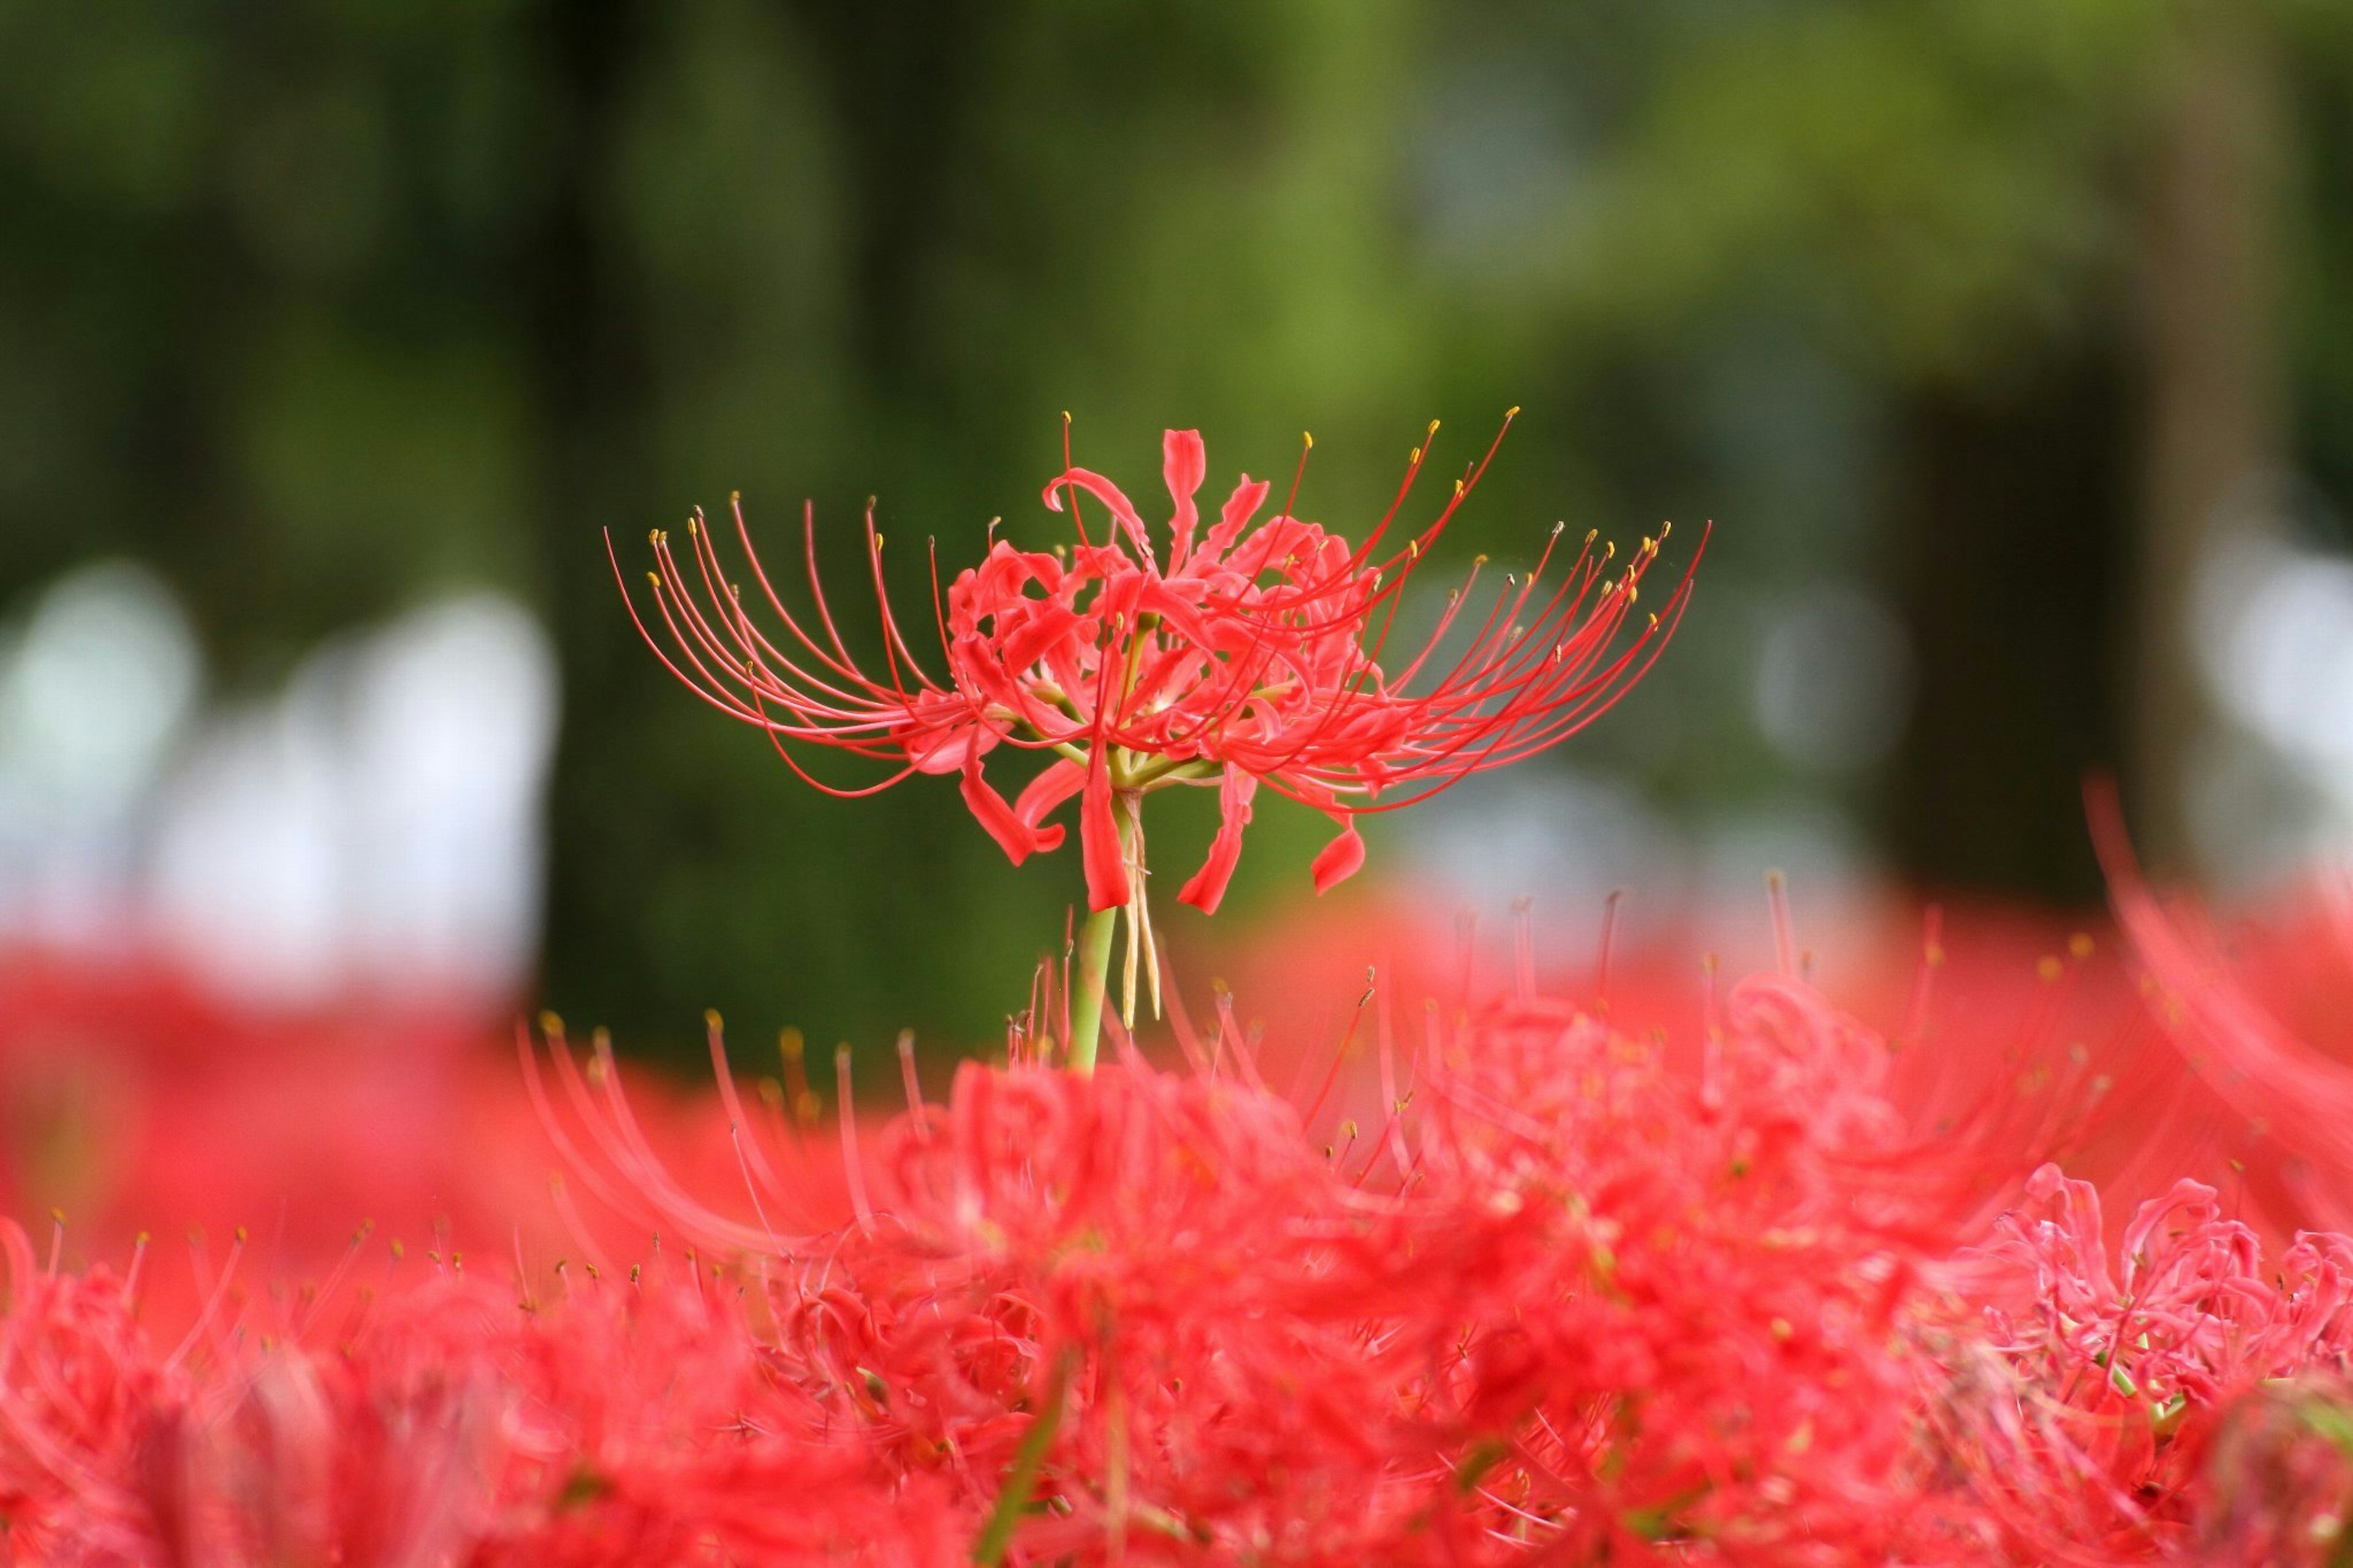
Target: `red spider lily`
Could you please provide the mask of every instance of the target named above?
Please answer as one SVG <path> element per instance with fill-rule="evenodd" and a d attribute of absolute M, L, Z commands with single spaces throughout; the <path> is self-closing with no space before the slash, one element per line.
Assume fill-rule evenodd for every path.
<path fill-rule="evenodd" d="M 1494 447 L 1457 482 L 1436 519 L 1401 542 L 1392 529 L 1427 455 L 1418 447 L 1390 507 L 1358 546 L 1285 510 L 1260 521 L 1271 487 L 1244 475 L 1204 531 L 1197 500 L 1207 465 L 1198 432 L 1167 431 L 1163 473 L 1173 506 L 1163 554 L 1129 497 L 1101 474 L 1068 464 L 1044 489 L 1049 509 L 1070 513 L 1080 538 L 1072 548 L 1028 552 L 999 540 L 940 597 L 935 565 L 933 595 L 945 675 L 935 679 L 920 662 L 888 603 L 871 510 L 867 552 L 884 650 L 879 678 L 853 660 L 817 578 L 813 513 L 804 512 L 812 615 L 791 612 L 753 551 L 738 504 L 733 525 L 754 583 L 782 630 L 761 629 L 700 513 L 689 522 L 691 576 L 658 530 L 652 598 L 676 657 L 637 620 L 666 666 L 717 709 L 761 729 L 798 776 L 839 796 L 874 793 L 914 773 L 956 773 L 972 813 L 1017 864 L 1064 838 L 1045 817 L 1075 795 L 1091 909 L 1113 911 L 1135 900 L 1144 856 L 1137 806 L 1145 795 L 1176 784 L 1219 788 L 1223 819 L 1206 863 L 1182 888 L 1181 900 L 1213 912 L 1229 884 L 1261 784 L 1328 814 L 1342 830 L 1312 867 L 1319 892 L 1347 878 L 1364 860 L 1355 817 L 1418 802 L 1478 771 L 1522 759 L 1571 735 L 1616 701 L 1653 662 L 1688 601 L 1691 569 L 1624 647 L 1617 646 L 1666 531 L 1618 569 L 1592 535 L 1556 580 L 1547 579 L 1559 525 L 1533 572 L 1511 575 L 1482 613 L 1472 611 L 1473 579 L 1450 595 L 1433 629 L 1404 659 L 1383 659 L 1408 584 L 1492 460 Z M 793 753 L 800 742 L 828 746 L 891 766 L 881 780 L 849 789 L 818 781 Z M 1010 804 L 983 775 L 983 757 L 1002 743 L 1053 755 Z M 1111 513 L 1099 538 L 1078 515 L 1082 492 Z"/>
<path fill-rule="evenodd" d="M 2121 1239 L 2122 1270 L 2111 1272 L 2098 1191 L 2046 1165 L 2029 1180 L 2025 1203 L 2000 1220 L 1989 1247 L 1963 1264 L 1981 1301 L 1986 1354 L 2000 1365 L 1990 1401 L 1962 1400 L 1956 1412 L 1977 1429 L 1961 1441 L 1985 1464 L 1984 1485 L 2032 1505 L 2003 1511 L 2004 1526 L 2020 1545 L 2045 1556 L 2091 1561 L 2089 1543 L 2105 1541 L 2118 1557 L 2158 1556 L 2224 1524 L 2230 1549 L 2184 1552 L 2195 1561 L 2302 1562 L 2306 1555 L 2249 1551 L 2250 1542 L 2276 1540 L 2282 1512 L 2306 1514 L 2301 1554 L 2334 1538 L 2324 1510 L 2252 1494 L 2276 1489 L 2280 1456 L 2246 1453 L 2249 1419 L 2264 1392 L 2337 1404 L 2353 1344 L 2353 1240 L 2334 1233 L 2305 1233 L 2268 1261 L 2253 1230 L 2224 1215 L 2215 1189 L 2185 1178 L 2166 1196 L 2141 1205 Z M 2349 1452 L 2337 1454 L 2331 1489 L 2340 1500 Z"/>

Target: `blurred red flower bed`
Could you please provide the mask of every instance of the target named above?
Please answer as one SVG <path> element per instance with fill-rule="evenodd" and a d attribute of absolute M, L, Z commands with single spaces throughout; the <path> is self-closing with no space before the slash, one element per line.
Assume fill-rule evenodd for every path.
<path fill-rule="evenodd" d="M 246 1018 L 164 974 L 22 959 L 0 971 L 0 1192 L 10 1213 L 0 1386 L 0 1560 L 28 1563 L 1913 1562 L 2337 1562 L 2353 1485 L 2353 1248 L 2344 1239 L 2353 1106 L 2344 1010 L 2353 919 L 2324 890 L 2227 926 L 2152 900 L 2127 873 L 2116 882 L 2122 937 L 1989 910 L 1820 935 L 1848 953 L 1820 986 L 1784 922 L 1776 962 L 1745 979 L 1653 948 L 1556 975 L 1522 949 L 1474 965 L 1367 900 L 1214 956 L 1237 987 L 1172 1026 L 1161 1066 L 1126 1046 L 1092 1079 L 1014 1058 L 961 1067 L 945 1102 L 809 1123 L 786 1093 L 674 1089 L 554 1033 L 519 1058 L 468 1019 L 370 1006 L 305 1018 Z"/>

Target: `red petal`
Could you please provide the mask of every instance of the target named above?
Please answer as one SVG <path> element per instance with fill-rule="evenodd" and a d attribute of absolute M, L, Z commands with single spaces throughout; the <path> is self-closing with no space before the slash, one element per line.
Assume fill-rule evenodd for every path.
<path fill-rule="evenodd" d="M 1059 512 L 1064 510 L 1062 491 L 1073 486 L 1092 495 L 1113 513 L 1117 524 L 1148 562 L 1152 556 L 1147 532 L 1132 502 L 1119 488 L 1103 476 L 1088 469 L 1073 468 L 1058 476 L 1046 486 L 1043 499 L 1049 509 Z"/>
<path fill-rule="evenodd" d="M 902 746 L 914 771 L 928 774 L 944 774 L 972 766 L 981 755 L 995 746 L 1000 737 L 972 721 L 967 705 L 957 700 L 945 720 L 911 709 L 907 717 L 893 731 L 893 738 Z"/>
<path fill-rule="evenodd" d="M 1021 672 L 1042 658 L 1052 645 L 1075 634 L 1082 619 L 1069 608 L 1056 603 L 1038 606 L 1008 635 L 1003 636 L 998 657 L 1008 669 Z"/>
<path fill-rule="evenodd" d="M 1204 544 L 1204 553 L 1215 561 L 1231 547 L 1250 521 L 1263 505 L 1271 490 L 1269 481 L 1250 481 L 1246 473 L 1222 507 L 1219 522 L 1213 526 Z"/>
<path fill-rule="evenodd" d="M 1198 430 L 1168 430 L 1164 433 L 1164 477 L 1174 504 L 1171 528 L 1173 543 L 1168 570 L 1175 572 L 1188 553 L 1199 517 L 1194 498 L 1204 481 L 1206 468 L 1205 448 Z"/>
<path fill-rule="evenodd" d="M 1334 813 L 1334 819 L 1342 825 L 1343 832 L 1318 854 L 1311 867 L 1316 893 L 1321 895 L 1356 873 L 1365 862 L 1366 847 L 1349 815 Z"/>
<path fill-rule="evenodd" d="M 1199 909 L 1205 914 L 1216 912 L 1240 858 L 1243 828 L 1251 819 L 1251 801 L 1259 783 L 1256 777 L 1230 765 L 1226 768 L 1220 782 L 1221 822 L 1202 868 L 1185 884 L 1178 896 L 1179 901 Z"/>
<path fill-rule="evenodd" d="M 1131 897 L 1124 851 L 1115 821 L 1113 798 L 1108 776 L 1103 742 L 1098 741 L 1091 758 L 1084 786 L 1080 822 L 1083 866 L 1091 910 L 1098 912 L 1124 906 Z"/>
<path fill-rule="evenodd" d="M 1064 801 L 1079 792 L 1086 780 L 1086 770 L 1074 763 L 1063 759 L 1053 763 L 1029 782 L 1015 803 L 1015 812 L 1023 823 L 1034 827 Z M 1058 845 L 1061 829 L 1058 826 L 1052 829 Z"/>
<path fill-rule="evenodd" d="M 1042 832 L 1022 820 L 997 792 L 982 778 L 980 754 L 976 750 L 967 754 L 962 771 L 959 793 L 981 826 L 992 836 L 1017 867 L 1031 853 L 1057 847 L 1064 836 L 1060 826 Z"/>

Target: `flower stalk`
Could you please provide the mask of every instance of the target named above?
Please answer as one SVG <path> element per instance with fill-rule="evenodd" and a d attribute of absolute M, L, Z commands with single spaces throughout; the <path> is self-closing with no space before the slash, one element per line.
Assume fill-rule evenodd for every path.
<path fill-rule="evenodd" d="M 1103 1010 L 1108 988 L 1111 950 L 1121 910 L 1092 911 L 1082 927 L 1079 947 L 1080 966 L 1071 1002 L 1071 1035 L 1066 1059 L 1070 1069 L 1083 1074 L 1092 1073 L 1097 1058 Z"/>

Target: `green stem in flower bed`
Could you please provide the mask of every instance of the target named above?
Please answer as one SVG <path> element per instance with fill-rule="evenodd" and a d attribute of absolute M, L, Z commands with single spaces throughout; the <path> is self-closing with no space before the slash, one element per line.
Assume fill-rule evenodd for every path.
<path fill-rule="evenodd" d="M 1056 1363 L 1045 1404 L 1020 1443 L 1006 1476 L 1003 1489 L 986 1525 L 973 1546 L 973 1561 L 981 1568 L 991 1568 L 1002 1561 L 1023 1515 L 1027 1512 L 1037 1479 L 1062 1417 L 1069 1384 L 1075 1370 L 1076 1355 L 1066 1349 Z"/>
<path fill-rule="evenodd" d="M 1069 1069 L 1083 1074 L 1092 1072 L 1097 1056 L 1101 1020 L 1109 985 L 1109 965 L 1113 936 L 1122 910 L 1114 908 L 1091 913 L 1083 924 L 1080 940 L 1080 966 L 1071 1000 L 1071 1020 L 1068 1056 Z"/>

